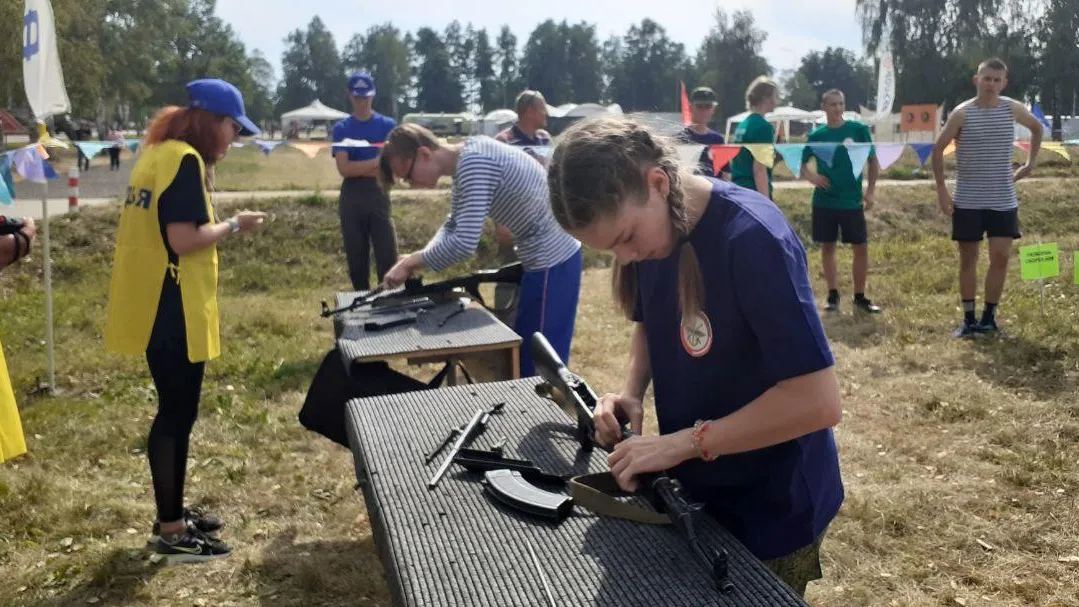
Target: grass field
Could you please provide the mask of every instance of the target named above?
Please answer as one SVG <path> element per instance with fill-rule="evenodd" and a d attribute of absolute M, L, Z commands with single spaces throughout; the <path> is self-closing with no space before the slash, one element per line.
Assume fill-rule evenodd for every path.
<path fill-rule="evenodd" d="M 0 326 L 31 453 L 0 468 L 0 605 L 388 605 L 388 596 L 348 452 L 303 429 L 295 419 L 311 376 L 331 342 L 331 325 L 317 316 L 318 302 L 347 286 L 335 205 L 312 198 L 243 204 L 273 212 L 274 220 L 260 236 L 229 239 L 221 249 L 221 297 L 224 356 L 208 365 L 200 418 L 192 441 L 188 500 L 205 503 L 226 516 L 235 553 L 229 560 L 201 566 L 163 567 L 151 564 L 142 548 L 154 512 L 144 449 L 155 398 L 143 361 L 104 353 L 101 337 L 116 209 L 92 209 L 53 220 L 58 396 L 48 398 L 37 389 L 45 374 L 39 256 L 5 272 L 0 281 Z M 885 188 L 870 219 L 873 261 L 869 293 L 886 311 L 873 319 L 850 313 L 849 252 L 840 254 L 845 310 L 824 320 L 842 382 L 844 419 L 836 431 L 848 498 L 823 547 L 825 579 L 810 585 L 808 599 L 814 605 L 1079 605 L 1079 330 L 1071 251 L 1079 250 L 1079 219 L 1071 184 L 1038 182 L 1022 185 L 1024 243 L 1059 242 L 1063 276 L 1045 282 L 1045 317 L 1040 316 L 1037 283 L 1021 283 L 1015 263 L 999 316 L 1007 338 L 959 341 L 949 336 L 960 316 L 955 285 L 956 255 L 929 187 Z M 600 390 L 616 389 L 623 377 L 629 326 L 613 312 L 602 255 L 588 254 L 572 365 Z M 446 197 L 395 194 L 395 212 L 403 252 L 415 249 L 433 232 L 446 210 Z M 777 191 L 780 205 L 804 239 L 809 229 L 808 192 Z M 808 249 L 818 300 L 823 294 L 817 249 Z M 493 265 L 491 233 L 482 241 L 478 265 Z"/>

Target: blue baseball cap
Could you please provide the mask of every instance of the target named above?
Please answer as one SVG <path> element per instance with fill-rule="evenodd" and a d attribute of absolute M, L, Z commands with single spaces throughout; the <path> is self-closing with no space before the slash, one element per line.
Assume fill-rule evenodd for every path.
<path fill-rule="evenodd" d="M 376 93 L 375 83 L 373 78 L 368 72 L 357 72 L 350 77 L 349 82 L 349 89 L 350 95 L 358 97 L 373 97 Z"/>
<path fill-rule="evenodd" d="M 223 80 L 217 79 L 199 79 L 188 83 L 186 87 L 189 94 L 189 107 L 205 110 L 213 113 L 230 117 L 241 125 L 240 135 L 248 136 L 261 134 L 261 130 L 245 115 L 245 109 L 241 93 L 235 86 Z"/>

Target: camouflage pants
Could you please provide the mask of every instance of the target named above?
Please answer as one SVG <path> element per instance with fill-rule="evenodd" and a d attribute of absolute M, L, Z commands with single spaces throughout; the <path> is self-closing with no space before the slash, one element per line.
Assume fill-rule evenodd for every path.
<path fill-rule="evenodd" d="M 814 543 L 787 555 L 774 559 L 762 561 L 765 565 L 777 575 L 798 594 L 804 597 L 808 582 L 821 579 L 823 575 L 820 560 L 820 548 L 823 538 L 823 533 Z"/>

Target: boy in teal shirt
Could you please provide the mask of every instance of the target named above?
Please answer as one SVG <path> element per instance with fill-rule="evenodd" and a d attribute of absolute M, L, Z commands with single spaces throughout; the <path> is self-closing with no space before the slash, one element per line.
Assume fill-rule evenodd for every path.
<path fill-rule="evenodd" d="M 821 244 L 822 266 L 828 290 L 826 310 L 833 312 L 839 310 L 839 296 L 836 265 L 836 244 L 841 232 L 842 242 L 852 245 L 853 255 L 854 308 L 870 313 L 879 313 L 881 309 L 864 296 L 868 269 L 868 251 L 865 212 L 871 210 L 875 201 L 875 187 L 880 167 L 874 150 L 870 148 L 868 178 L 868 185 L 863 196 L 861 173 L 854 175 L 849 154 L 844 143 L 873 143 L 868 126 L 863 124 L 844 120 L 845 96 L 841 91 L 834 89 L 823 93 L 821 108 L 826 112 L 827 124 L 810 133 L 808 143 L 837 143 L 830 167 L 819 157 L 826 152 L 818 152 L 817 170 L 813 171 L 806 163 L 815 155 L 812 147 L 807 147 L 803 155 L 802 177 L 816 186 L 812 200 L 812 239 Z"/>
<path fill-rule="evenodd" d="M 775 130 L 765 117 L 767 113 L 773 111 L 779 102 L 778 86 L 769 78 L 762 76 L 754 80 L 747 89 L 746 96 L 747 109 L 751 111 L 750 115 L 739 123 L 732 138 L 732 144 L 775 144 Z M 770 199 L 772 198 L 772 169 L 755 160 L 749 149 L 742 149 L 731 163 L 731 180 L 741 187 L 757 191 Z"/>

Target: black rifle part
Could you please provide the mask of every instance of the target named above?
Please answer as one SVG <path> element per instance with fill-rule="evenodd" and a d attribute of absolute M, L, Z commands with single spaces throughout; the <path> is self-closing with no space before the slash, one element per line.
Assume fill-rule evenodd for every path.
<path fill-rule="evenodd" d="M 345 312 L 353 311 L 367 305 L 375 306 L 402 298 L 415 298 L 421 296 L 436 296 L 444 298 L 450 295 L 461 296 L 460 290 L 487 307 L 479 291 L 479 285 L 487 283 L 519 284 L 523 275 L 523 266 L 519 261 L 494 270 L 479 270 L 469 275 L 436 282 L 424 285 L 421 278 L 407 279 L 403 288 L 388 292 L 378 288 L 357 297 L 348 305 L 340 308 L 332 309 L 323 301 L 321 316 L 325 318 Z"/>
<path fill-rule="evenodd" d="M 487 410 L 481 409 L 477 410 L 458 436 L 449 453 L 427 485 L 428 489 L 434 489 L 449 468 L 458 452 L 475 438 L 484 432 L 492 414 L 497 414 L 505 407 L 505 403 L 500 401 Z"/>
<path fill-rule="evenodd" d="M 363 322 L 364 331 L 378 331 L 414 323 L 417 321 L 418 316 L 416 312 L 399 312 L 399 313 L 380 315 L 369 318 Z"/>
<path fill-rule="evenodd" d="M 535 483 L 544 483 L 565 488 L 568 478 L 545 472 L 529 460 L 505 458 L 498 452 L 462 448 L 454 458 L 454 462 L 472 472 L 483 472 L 502 469 L 518 472 L 525 480 Z"/>
<path fill-rule="evenodd" d="M 532 335 L 531 344 L 535 369 L 548 385 L 541 384 L 536 387 L 536 393 L 573 409 L 578 423 L 577 438 L 583 450 L 591 451 L 596 444 L 595 435 L 594 409 L 598 403 L 599 398 L 592 388 L 580 377 L 569 370 L 551 345 L 541 333 L 537 332 Z M 709 556 L 696 533 L 695 518 L 703 505 L 691 501 L 679 482 L 664 472 L 637 475 L 638 492 L 648 499 L 656 509 L 667 514 L 686 538 L 693 551 L 703 562 L 717 586 L 721 590 L 729 586 L 729 581 L 721 572 L 722 551 Z M 624 425 L 621 430 L 623 440 L 633 435 Z"/>
<path fill-rule="evenodd" d="M 520 472 L 508 469 L 495 469 L 485 472 L 485 490 L 496 500 L 516 510 L 557 522 L 564 520 L 572 510 L 573 500 L 565 495 L 542 490 L 525 480 Z"/>
<path fill-rule="evenodd" d="M 463 425 L 450 430 L 445 438 L 436 449 L 428 454 L 425 454 L 424 466 L 428 464 L 452 442 L 465 428 Z"/>

